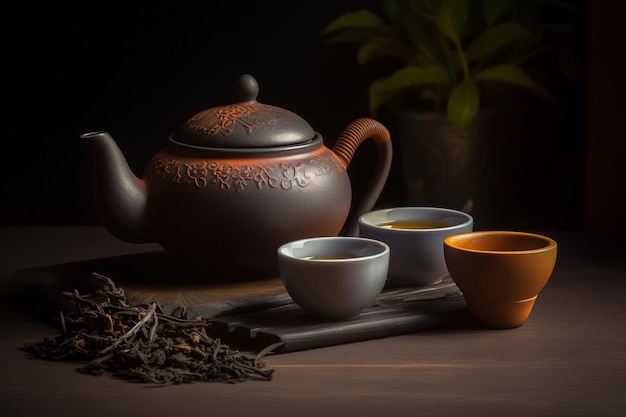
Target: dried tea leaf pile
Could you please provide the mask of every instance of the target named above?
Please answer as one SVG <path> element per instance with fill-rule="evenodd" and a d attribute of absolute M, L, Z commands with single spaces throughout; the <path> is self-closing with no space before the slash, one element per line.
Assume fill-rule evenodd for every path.
<path fill-rule="evenodd" d="M 37 343 L 27 343 L 23 348 L 39 359 L 79 361 L 83 364 L 76 370 L 97 376 L 109 371 L 119 378 L 140 382 L 166 385 L 188 383 L 195 381 L 237 383 L 249 380 L 272 380 L 273 369 L 265 369 L 266 362 L 261 360 L 263 352 L 255 357 L 247 357 L 206 333 L 211 324 L 201 318 L 188 319 L 185 310 L 180 308 L 170 314 L 165 314 L 157 303 L 141 305 L 128 305 L 123 288 L 117 287 L 111 279 L 94 273 L 94 277 L 102 281 L 102 289 L 86 294 L 81 294 L 77 291 L 63 293 L 73 299 L 76 305 L 76 311 L 60 315 L 61 330 L 56 336 L 48 337 Z"/>

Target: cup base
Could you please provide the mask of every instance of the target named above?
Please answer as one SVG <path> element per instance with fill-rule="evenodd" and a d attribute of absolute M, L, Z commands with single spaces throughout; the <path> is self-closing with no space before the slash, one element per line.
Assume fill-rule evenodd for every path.
<path fill-rule="evenodd" d="M 537 296 L 528 299 L 515 301 L 496 302 L 477 299 L 475 300 L 466 300 L 470 312 L 476 321 L 480 324 L 486 327 L 496 329 L 506 329 L 519 327 L 525 323 L 529 316 L 536 300 Z"/>

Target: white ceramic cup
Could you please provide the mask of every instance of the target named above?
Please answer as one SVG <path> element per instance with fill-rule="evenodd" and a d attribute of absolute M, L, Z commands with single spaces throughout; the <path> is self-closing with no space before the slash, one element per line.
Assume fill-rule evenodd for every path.
<path fill-rule="evenodd" d="M 278 248 L 278 260 L 281 279 L 288 293 L 296 304 L 311 314 L 325 319 L 340 320 L 355 317 L 364 309 L 374 304 L 377 297 L 386 283 L 389 263 L 390 248 L 385 243 L 365 238 L 340 236 L 309 238 L 286 243 Z"/>
<path fill-rule="evenodd" d="M 388 281 L 390 285 L 399 286 L 427 286 L 438 282 L 446 276 L 448 272 L 444 256 L 444 239 L 451 235 L 473 231 L 473 218 L 469 214 L 451 209 L 432 207 L 397 207 L 368 212 L 359 217 L 359 224 L 360 236 L 377 240 L 387 243 L 391 249 Z M 424 228 L 391 228 L 385 225 L 391 222 L 427 222 L 444 223 L 438 227 Z"/>

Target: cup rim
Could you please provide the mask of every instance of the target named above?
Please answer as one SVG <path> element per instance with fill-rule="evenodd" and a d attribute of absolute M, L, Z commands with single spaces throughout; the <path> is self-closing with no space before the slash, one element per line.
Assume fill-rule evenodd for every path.
<path fill-rule="evenodd" d="M 310 237 L 287 242 L 279 246 L 277 250 L 278 255 L 297 261 L 305 262 L 326 263 L 334 263 L 359 262 L 364 260 L 373 259 L 388 255 L 390 252 L 390 247 L 384 242 L 371 238 L 356 236 L 323 236 L 321 237 Z M 345 241 L 365 243 L 369 243 L 379 247 L 383 250 L 369 255 L 360 256 L 356 256 L 352 258 L 330 259 L 313 259 L 295 256 L 287 250 L 295 245 L 304 245 L 305 243 L 312 241 Z"/>
<path fill-rule="evenodd" d="M 512 254 L 528 254 L 546 252 L 554 249 L 558 246 L 556 241 L 549 237 L 541 234 L 529 232 L 504 230 L 494 230 L 490 231 L 473 231 L 449 236 L 444 239 L 444 246 L 460 251 L 471 253 L 511 255 Z M 475 240 L 477 238 L 493 237 L 495 236 L 523 237 L 535 239 L 538 243 L 542 241 L 543 245 L 536 247 L 525 249 L 481 249 L 469 246 L 465 243 Z"/>
<path fill-rule="evenodd" d="M 394 211 L 423 212 L 439 213 L 459 216 L 465 218 L 465 221 L 461 223 L 443 227 L 416 229 L 408 229 L 394 228 L 393 233 L 431 233 L 434 231 L 446 231 L 453 230 L 465 227 L 469 225 L 473 225 L 474 218 L 468 213 L 458 210 L 434 206 L 398 206 L 388 208 L 373 210 L 359 216 L 358 221 L 359 225 L 364 225 L 379 230 L 389 231 L 389 228 L 382 227 L 378 224 L 365 220 L 369 217 L 376 216 Z"/>

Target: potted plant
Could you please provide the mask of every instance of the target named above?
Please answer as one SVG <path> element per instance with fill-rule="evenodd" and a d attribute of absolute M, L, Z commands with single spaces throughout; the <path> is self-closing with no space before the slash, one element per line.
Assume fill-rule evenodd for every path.
<path fill-rule="evenodd" d="M 561 38 L 572 33 L 571 24 L 580 13 L 565 1 L 537 0 L 381 0 L 377 11 L 364 9 L 345 13 L 330 22 L 321 33 L 328 44 L 356 44 L 356 60 L 375 77 L 369 88 L 369 107 L 372 115 L 383 117 L 387 111 L 395 146 L 402 148 L 401 161 L 407 203 L 430 204 L 469 209 L 476 202 L 479 193 L 490 193 L 489 198 L 502 200 L 502 189 L 506 180 L 503 170 L 516 168 L 505 155 L 520 155 L 520 148 L 513 139 L 528 120 L 519 104 L 521 96 L 526 104 L 537 97 L 542 105 L 555 106 L 559 101 L 559 91 L 553 91 L 565 79 L 558 69 Z"/>

